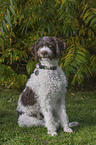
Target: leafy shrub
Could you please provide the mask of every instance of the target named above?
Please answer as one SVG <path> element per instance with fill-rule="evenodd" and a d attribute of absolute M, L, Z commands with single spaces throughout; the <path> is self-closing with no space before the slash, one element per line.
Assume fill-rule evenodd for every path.
<path fill-rule="evenodd" d="M 1 83 L 6 83 L 10 86 L 18 84 L 18 88 L 24 85 L 26 81 L 28 74 L 32 73 L 35 67 L 36 63 L 30 53 L 29 49 L 31 44 L 35 42 L 38 38 L 46 35 L 60 37 L 61 40 L 66 43 L 66 49 L 59 63 L 64 70 L 69 79 L 71 76 L 71 85 L 79 85 L 83 84 L 83 83 L 86 78 L 91 79 L 95 75 L 96 77 L 96 11 L 95 7 L 96 3 L 95 0 L 84 1 L 78 0 L 79 1 L 73 0 L 55 0 L 51 1 L 51 0 L 47 1 L 39 0 L 30 1 L 30 0 L 26 1 L 10 0 L 9 2 L 5 1 L 1 1 L 1 32 L 0 61 L 0 73 Z M 5 74 L 5 70 L 9 72 Z M 26 72 L 27 69 L 27 74 Z"/>

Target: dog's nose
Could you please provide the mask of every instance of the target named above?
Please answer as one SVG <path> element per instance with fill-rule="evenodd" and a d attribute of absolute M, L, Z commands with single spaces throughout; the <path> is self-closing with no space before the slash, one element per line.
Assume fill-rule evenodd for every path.
<path fill-rule="evenodd" d="M 43 55 L 47 55 L 48 54 L 47 51 L 42 51 L 41 54 Z"/>

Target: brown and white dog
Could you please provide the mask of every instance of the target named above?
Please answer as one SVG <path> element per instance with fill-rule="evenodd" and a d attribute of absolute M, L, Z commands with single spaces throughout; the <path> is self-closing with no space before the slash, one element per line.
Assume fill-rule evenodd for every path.
<path fill-rule="evenodd" d="M 32 55 L 34 56 L 36 60 L 39 60 L 39 62 L 36 66 L 34 73 L 32 73 L 29 80 L 27 81 L 26 86 L 24 90 L 21 94 L 19 98 L 17 109 L 18 117 L 18 123 L 20 127 L 26 126 L 28 127 L 37 126 L 41 125 L 46 127 L 48 130 L 48 134 L 52 134 L 50 136 L 57 135 L 57 128 L 58 128 L 60 124 L 63 128 L 64 132 L 72 132 L 72 130 L 70 127 L 79 125 L 78 124 L 78 122 L 75 122 L 69 123 L 68 118 L 66 112 L 65 102 L 65 98 L 67 83 L 66 77 L 64 73 L 60 67 L 58 65 L 58 59 L 62 54 L 65 48 L 64 47 L 64 43 L 59 40 L 59 39 L 52 37 L 45 36 L 47 37 L 39 38 L 31 48 Z"/>

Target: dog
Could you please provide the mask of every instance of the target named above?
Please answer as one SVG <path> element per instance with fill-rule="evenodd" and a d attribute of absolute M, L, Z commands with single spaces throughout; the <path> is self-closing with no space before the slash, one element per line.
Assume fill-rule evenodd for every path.
<path fill-rule="evenodd" d="M 26 86 L 24 90 L 19 97 L 17 109 L 18 121 L 19 126 L 21 127 L 25 126 L 29 127 L 36 126 L 44 126 L 47 128 L 48 132 L 51 136 L 57 136 L 57 130 L 60 124 L 63 128 L 64 132 L 72 132 L 72 130 L 70 127 L 76 126 L 80 123 L 76 122 L 69 123 L 68 118 L 66 112 L 65 101 L 65 97 L 67 89 L 66 90 L 67 84 L 67 80 L 65 75 L 61 68 L 60 68 L 58 64 L 58 60 L 61 56 L 65 48 L 65 46 L 63 42 L 57 38 L 55 37 L 51 37 L 45 36 L 45 37 L 37 39 L 38 40 L 34 43 L 30 49 L 32 54 L 36 60 L 37 61 L 39 60 L 34 71 L 31 75 L 29 79 L 26 84 Z"/>

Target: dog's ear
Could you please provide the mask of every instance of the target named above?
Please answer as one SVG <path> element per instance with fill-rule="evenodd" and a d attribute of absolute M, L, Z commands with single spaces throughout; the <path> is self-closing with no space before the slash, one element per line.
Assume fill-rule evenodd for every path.
<path fill-rule="evenodd" d="M 30 48 L 30 50 L 33 57 L 34 55 L 34 57 L 37 62 L 38 58 L 37 60 L 36 48 L 36 45 L 34 43 Z"/>
<path fill-rule="evenodd" d="M 38 49 L 38 44 L 41 39 L 42 38 L 38 38 L 36 42 L 32 45 L 30 49 L 32 56 L 34 56 L 35 60 L 38 61 L 38 57 L 37 53 Z"/>
<path fill-rule="evenodd" d="M 57 57 L 63 56 L 62 55 L 62 54 L 66 47 L 66 43 L 64 41 L 64 43 L 60 40 L 58 38 L 54 38 L 54 39 L 56 46 L 56 51 Z"/>

